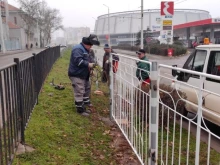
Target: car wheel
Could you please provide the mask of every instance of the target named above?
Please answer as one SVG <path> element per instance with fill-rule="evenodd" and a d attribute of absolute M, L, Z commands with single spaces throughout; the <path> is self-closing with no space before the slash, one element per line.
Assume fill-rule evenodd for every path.
<path fill-rule="evenodd" d="M 188 112 L 185 107 L 183 108 L 182 109 L 180 113 L 184 116 L 187 117 L 188 113 Z"/>

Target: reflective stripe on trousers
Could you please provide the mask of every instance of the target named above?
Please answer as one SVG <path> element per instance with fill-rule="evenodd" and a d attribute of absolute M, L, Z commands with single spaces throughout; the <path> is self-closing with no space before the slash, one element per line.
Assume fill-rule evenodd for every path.
<path fill-rule="evenodd" d="M 82 79 L 77 77 L 69 77 L 72 83 L 73 88 L 74 98 L 75 102 L 83 102 L 85 99 L 86 97 L 86 101 L 87 103 L 90 95 L 90 89 L 91 89 L 89 80 Z"/>

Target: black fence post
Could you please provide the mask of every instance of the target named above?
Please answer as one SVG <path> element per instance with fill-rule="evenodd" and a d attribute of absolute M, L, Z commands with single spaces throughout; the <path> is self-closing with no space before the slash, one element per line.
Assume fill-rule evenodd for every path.
<path fill-rule="evenodd" d="M 34 82 L 34 90 L 36 98 L 36 103 L 38 106 L 38 101 L 39 101 L 38 97 L 39 93 L 38 95 L 37 84 L 37 75 L 36 60 L 36 53 L 31 54 L 33 55 L 33 71 L 32 75 Z"/>
<path fill-rule="evenodd" d="M 16 63 L 16 71 L 15 69 L 16 75 L 17 91 L 18 91 L 17 94 L 18 103 L 19 107 L 18 106 L 19 112 L 18 111 L 20 119 L 21 131 L 21 144 L 25 145 L 23 144 L 25 144 L 24 129 L 25 131 L 24 116 L 23 101 L 23 97 L 22 93 L 23 89 L 22 84 L 22 80 L 20 67 L 20 63 L 19 58 L 14 58 L 14 62 Z"/>

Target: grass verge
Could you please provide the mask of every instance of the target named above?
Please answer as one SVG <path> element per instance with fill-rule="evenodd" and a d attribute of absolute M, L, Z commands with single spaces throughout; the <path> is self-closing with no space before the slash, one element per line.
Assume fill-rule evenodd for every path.
<path fill-rule="evenodd" d="M 35 149 L 34 152 L 17 155 L 13 162 L 14 165 L 56 165 L 60 164 L 69 165 L 79 165 L 77 164 L 86 165 L 117 164 L 112 157 L 113 156 L 114 148 L 109 147 L 112 140 L 112 137 L 108 134 L 110 126 L 104 124 L 100 119 L 100 115 L 107 117 L 109 113 L 108 109 L 109 103 L 108 95 L 101 96 L 92 94 L 91 99 L 94 106 L 97 107 L 94 114 L 87 118 L 76 113 L 76 109 L 73 105 L 73 95 L 71 83 L 67 75 L 67 71 L 69 63 L 70 53 L 70 49 L 64 52 L 64 56 L 56 62 L 52 70 L 48 76 L 45 82 L 39 97 L 39 103 L 35 108 L 32 114 L 31 119 L 25 132 L 26 143 Z M 49 83 L 54 79 L 55 84 L 61 83 L 65 85 L 65 90 L 57 90 Z M 100 87 L 104 93 L 108 93 L 108 88 L 106 84 L 100 84 Z"/>
<path fill-rule="evenodd" d="M 99 87 L 104 93 L 104 95 L 95 95 L 92 91 L 91 99 L 95 109 L 93 114 L 88 118 L 77 115 L 75 107 L 73 107 L 73 96 L 71 83 L 67 75 L 67 69 L 69 64 L 70 50 L 64 52 L 64 56 L 57 61 L 46 80 L 39 97 L 39 102 L 32 114 L 31 119 L 25 132 L 26 142 L 29 145 L 35 148 L 35 152 L 17 155 L 13 163 L 15 165 L 108 165 L 129 164 L 133 157 L 126 157 L 124 150 L 130 150 L 129 147 L 118 144 L 117 145 L 121 147 L 117 149 L 112 144 L 118 143 L 117 138 L 122 136 L 116 131 L 114 136 L 111 136 L 112 127 L 105 124 L 101 118 L 109 118 L 109 105 L 108 88 L 106 84 L 99 83 Z M 187 164 L 186 155 L 188 134 L 186 130 L 181 130 L 182 144 L 179 145 L 180 129 L 177 125 L 175 132 L 175 136 L 174 159 L 175 164 L 178 164 L 179 149 L 181 145 L 181 164 Z M 166 155 L 166 149 L 172 154 L 173 140 L 173 127 L 170 126 L 168 134 L 165 132 L 161 133 L 161 127 L 159 131 L 159 144 L 161 144 L 161 139 L 163 134 L 163 158 L 165 161 Z M 190 135 L 191 139 L 190 143 L 189 164 L 194 164 L 195 149 L 196 139 Z M 205 151 L 200 153 L 200 164 L 206 164 L 207 150 L 207 144 L 201 142 L 201 151 Z M 211 159 L 210 164 L 217 164 L 219 161 L 219 154 L 212 149 L 210 155 Z M 57 90 L 49 84 L 54 79 L 55 84 L 63 83 L 67 89 L 63 90 Z M 119 163 L 118 157 L 125 157 L 124 163 Z M 171 161 L 171 154 L 168 154 L 168 165 Z M 169 137 L 168 144 L 166 140 L 168 135 Z M 93 82 L 93 89 L 95 89 L 95 83 Z M 159 152 L 161 151 L 161 145 L 159 148 Z M 117 128 L 113 128 L 114 132 Z M 122 143 L 126 143 L 124 140 Z M 159 153 L 159 159 L 161 156 Z M 133 163 L 136 165 L 139 163 Z"/>

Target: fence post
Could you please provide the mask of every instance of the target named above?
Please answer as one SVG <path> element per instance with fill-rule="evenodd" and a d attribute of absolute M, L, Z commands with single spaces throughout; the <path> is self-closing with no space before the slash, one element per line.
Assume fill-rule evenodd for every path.
<path fill-rule="evenodd" d="M 110 98 L 110 120 L 112 120 L 113 108 L 113 102 L 114 92 L 113 77 L 113 71 L 112 62 L 113 58 L 112 57 L 112 53 L 110 53 L 109 60 L 110 68 L 109 66 L 110 69 L 109 74 L 110 72 L 109 79 L 110 79 L 109 82 Z"/>
<path fill-rule="evenodd" d="M 34 82 L 33 80 L 34 84 L 34 90 L 36 97 L 35 95 L 36 99 L 36 103 L 38 106 L 38 99 L 39 101 L 38 96 L 39 95 L 37 91 L 37 83 L 36 79 L 37 75 L 36 62 L 36 53 L 32 53 L 33 57 L 33 71 L 32 75 Z"/>
<path fill-rule="evenodd" d="M 149 121 L 149 159 L 148 161 L 149 165 L 156 165 L 158 162 L 158 125 L 159 107 L 159 84 L 158 77 L 157 62 L 152 62 L 150 76 L 151 80 L 150 87 L 150 102 Z"/>
<path fill-rule="evenodd" d="M 16 63 L 16 77 L 17 83 L 16 81 L 17 87 L 17 96 L 19 108 L 18 107 L 19 111 L 19 113 L 18 111 L 20 117 L 21 133 L 21 144 L 23 144 L 24 146 L 25 142 L 24 132 L 25 128 L 24 119 L 23 102 L 23 98 L 22 93 L 23 89 L 22 84 L 22 79 L 20 69 L 20 63 L 19 58 L 14 58 L 14 62 Z"/>
<path fill-rule="evenodd" d="M 198 94 L 198 111 L 197 115 L 198 113 L 197 120 L 197 125 L 196 140 L 196 146 L 195 161 L 195 165 L 199 165 L 200 162 L 199 161 L 200 148 L 201 136 L 201 128 L 202 112 L 203 96 L 203 87 L 205 79 L 205 77 L 204 76 L 200 76 L 200 82 Z"/>

